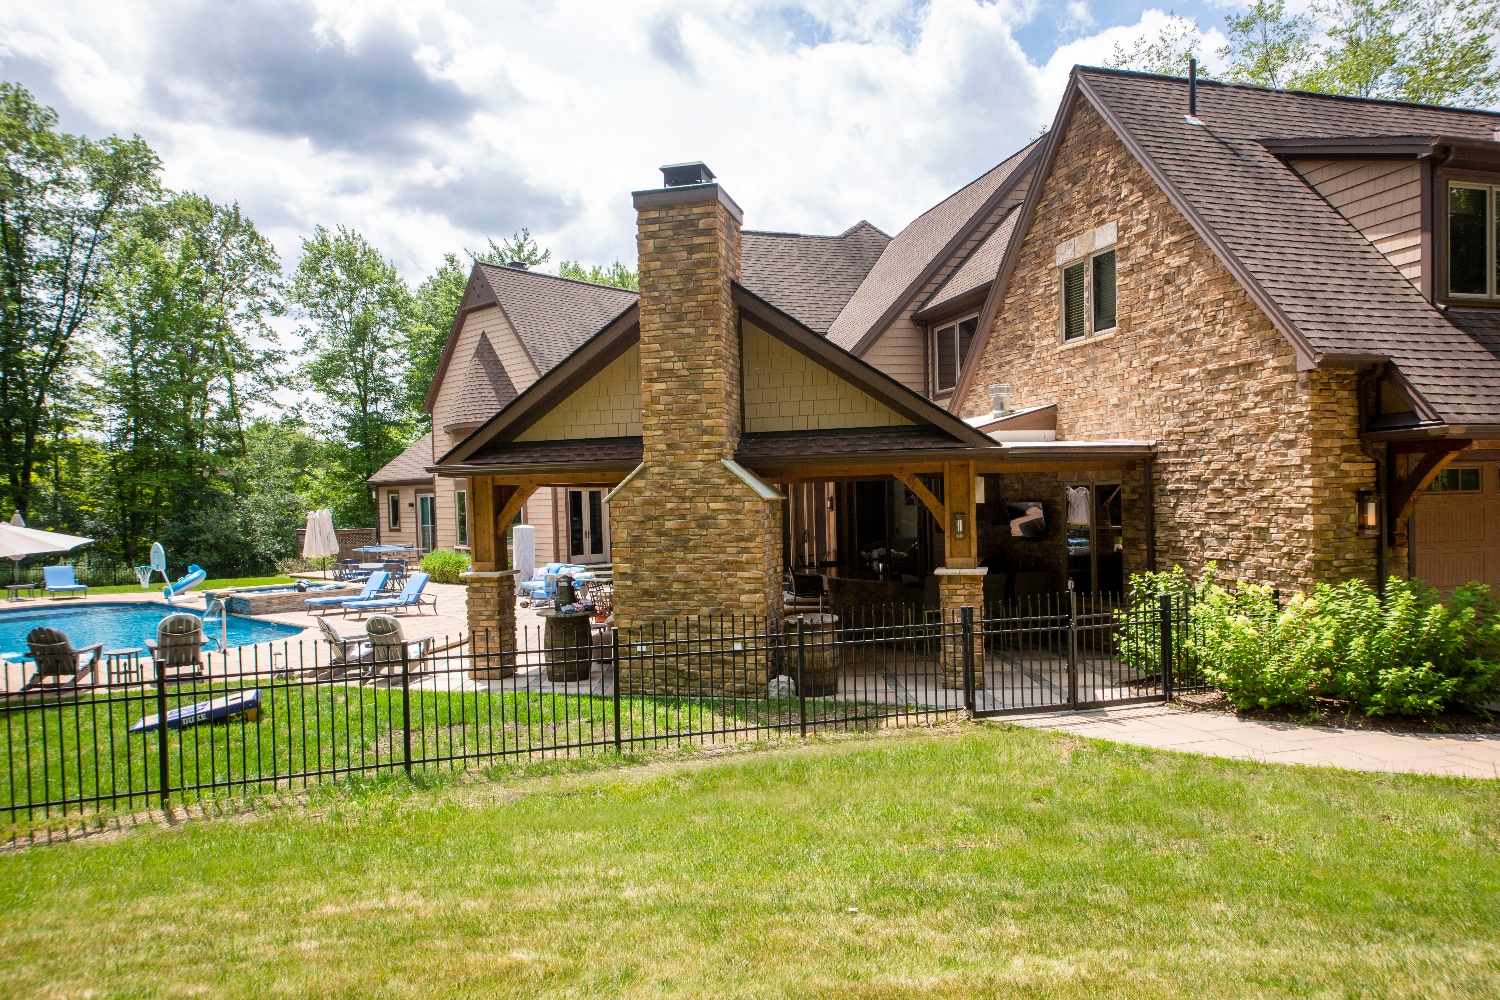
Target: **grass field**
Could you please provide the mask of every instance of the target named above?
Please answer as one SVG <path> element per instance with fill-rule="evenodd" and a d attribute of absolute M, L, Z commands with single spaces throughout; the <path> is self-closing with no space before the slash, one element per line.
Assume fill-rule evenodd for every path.
<path fill-rule="evenodd" d="M 621 766 L 551 764 L 423 790 L 396 781 L 314 795 L 307 804 L 0 855 L 0 996 L 420 997 L 539 996 L 1321 996 L 1471 997 L 1500 995 L 1500 793 L 1497 783 L 1300 769 L 1191 757 L 1021 730 L 965 726 L 946 731 L 844 738 L 716 758 L 695 755 Z"/>
<path fill-rule="evenodd" d="M 232 587 L 254 586 L 292 582 L 292 578 L 285 576 L 268 576 L 262 577 L 210 579 L 197 586 L 194 591 Z M 89 592 L 90 596 L 144 592 L 138 583 L 95 587 L 90 585 Z M 159 576 L 148 590 L 160 594 L 162 587 Z"/>

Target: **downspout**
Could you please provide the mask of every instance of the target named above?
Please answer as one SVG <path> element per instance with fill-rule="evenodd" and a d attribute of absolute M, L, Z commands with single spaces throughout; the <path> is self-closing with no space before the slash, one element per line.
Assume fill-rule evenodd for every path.
<path fill-rule="evenodd" d="M 1156 533 L 1154 502 L 1154 454 L 1145 456 L 1142 463 L 1143 475 L 1143 493 L 1145 512 L 1144 516 L 1146 539 L 1146 562 L 1148 572 L 1157 572 Z"/>

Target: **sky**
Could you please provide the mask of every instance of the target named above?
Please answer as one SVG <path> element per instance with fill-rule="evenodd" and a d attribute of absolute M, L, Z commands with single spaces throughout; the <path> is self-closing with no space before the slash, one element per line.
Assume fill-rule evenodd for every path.
<path fill-rule="evenodd" d="M 1025 144 L 1051 121 L 1071 65 L 1104 63 L 1117 44 L 1156 34 L 1168 15 L 1159 7 L 1129 0 L 806 0 L 802 3 L 749 0 L 533 0 L 479 3 L 462 0 L 239 0 L 232 2 L 0 0 L 0 78 L 21 83 L 59 113 L 62 129 L 94 136 L 140 133 L 163 158 L 165 184 L 241 205 L 292 266 L 313 226 L 343 224 L 364 233 L 414 283 L 439 264 L 444 253 L 478 248 L 527 226 L 558 259 L 635 264 L 632 190 L 660 186 L 659 165 L 703 159 L 744 210 L 746 228 L 836 234 L 863 218 L 891 233 Z M 1170 6 L 1203 26 L 1207 52 L 1222 44 L 1223 17 L 1240 6 L 1232 0 L 1195 0 Z"/>

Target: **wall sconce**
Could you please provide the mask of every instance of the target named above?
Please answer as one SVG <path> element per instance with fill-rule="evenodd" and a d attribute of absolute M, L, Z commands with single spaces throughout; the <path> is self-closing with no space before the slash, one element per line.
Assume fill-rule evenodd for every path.
<path fill-rule="evenodd" d="M 1380 531 L 1380 495 L 1373 491 L 1358 491 L 1356 495 L 1356 504 L 1358 533 L 1360 537 L 1377 537 Z"/>
<path fill-rule="evenodd" d="M 830 495 L 827 499 L 827 510 L 831 512 L 836 509 L 834 496 Z"/>
<path fill-rule="evenodd" d="M 955 512 L 952 514 L 953 532 L 955 538 L 964 538 L 966 530 L 966 515 L 961 512 Z"/>

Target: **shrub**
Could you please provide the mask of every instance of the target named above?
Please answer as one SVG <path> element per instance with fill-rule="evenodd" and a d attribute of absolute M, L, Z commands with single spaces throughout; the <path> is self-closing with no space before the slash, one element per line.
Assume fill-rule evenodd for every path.
<path fill-rule="evenodd" d="M 468 554 L 456 551 L 438 549 L 430 552 L 421 560 L 420 567 L 422 571 L 430 574 L 433 580 L 442 583 L 459 583 L 461 575 L 471 568 L 471 559 Z"/>
<path fill-rule="evenodd" d="M 1192 607 L 1189 648 L 1199 661 L 1206 681 L 1220 690 L 1238 708 L 1306 707 L 1312 704 L 1322 681 L 1321 635 L 1310 626 L 1308 602 L 1296 596 L 1285 610 L 1277 608 L 1271 587 L 1241 584 L 1231 591 L 1219 586 L 1210 587 Z"/>

